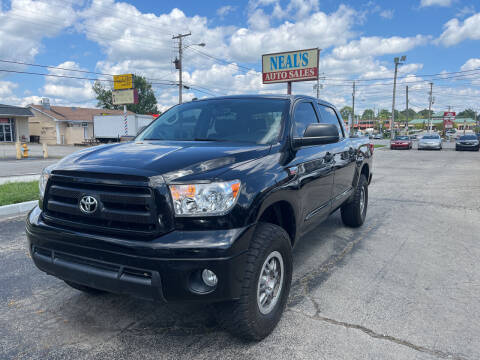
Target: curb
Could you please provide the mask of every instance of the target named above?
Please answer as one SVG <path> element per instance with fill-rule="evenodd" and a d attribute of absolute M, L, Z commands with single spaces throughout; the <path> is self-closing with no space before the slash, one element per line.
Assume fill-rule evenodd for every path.
<path fill-rule="evenodd" d="M 0 177 L 0 185 L 7 183 L 24 182 L 39 180 L 40 176 L 40 174 L 31 174 L 27 175 L 9 176 L 4 177 Z"/>
<path fill-rule="evenodd" d="M 0 216 L 19 215 L 26 212 L 31 210 L 32 209 L 38 204 L 38 200 L 33 200 L 35 201 L 29 201 L 20 203 L 1 206 L 0 207 Z"/>

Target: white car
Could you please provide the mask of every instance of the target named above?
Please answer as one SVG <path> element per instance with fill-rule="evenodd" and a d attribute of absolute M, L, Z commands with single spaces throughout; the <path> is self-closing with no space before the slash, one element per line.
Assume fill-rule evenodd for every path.
<path fill-rule="evenodd" d="M 441 150 L 442 148 L 442 141 L 441 137 L 437 134 L 426 134 L 419 140 L 418 145 L 418 150 L 431 149 Z"/>

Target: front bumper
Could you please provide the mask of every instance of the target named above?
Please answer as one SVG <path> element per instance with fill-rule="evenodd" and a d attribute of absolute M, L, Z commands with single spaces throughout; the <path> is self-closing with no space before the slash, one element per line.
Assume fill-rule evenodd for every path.
<path fill-rule="evenodd" d="M 390 145 L 391 149 L 408 149 L 412 146 L 409 144 L 392 144 Z"/>
<path fill-rule="evenodd" d="M 434 144 L 423 143 L 419 143 L 418 145 L 418 149 L 439 149 L 441 148 L 441 144 L 438 143 Z"/>
<path fill-rule="evenodd" d="M 469 150 L 476 151 L 478 150 L 480 145 L 479 144 L 473 145 L 475 144 L 462 144 L 456 143 L 456 149 L 461 150 Z"/>
<path fill-rule="evenodd" d="M 235 299 L 239 298 L 248 247 L 256 225 L 239 229 L 204 231 L 173 231 L 150 241 L 120 239 L 99 235 L 94 235 L 52 226 L 42 220 L 40 208 L 36 207 L 29 213 L 26 223 L 26 230 L 30 254 L 35 264 L 40 270 L 64 280 L 115 293 L 126 294 L 146 299 L 165 301 L 198 301 L 211 302 Z M 213 289 L 201 288 L 199 273 L 207 267 L 218 275 L 218 285 Z"/>

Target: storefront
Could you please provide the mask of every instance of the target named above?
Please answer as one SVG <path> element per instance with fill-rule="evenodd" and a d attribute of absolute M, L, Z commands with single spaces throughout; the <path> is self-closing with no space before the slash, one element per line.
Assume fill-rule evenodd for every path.
<path fill-rule="evenodd" d="M 0 142 L 11 142 L 15 140 L 16 139 L 15 128 L 15 119 L 11 118 L 0 118 Z"/>
<path fill-rule="evenodd" d="M 22 142 L 27 142 L 30 140 L 28 122 L 29 117 L 33 116 L 30 110 L 26 108 L 0 104 L 0 143 L 21 141 Z"/>

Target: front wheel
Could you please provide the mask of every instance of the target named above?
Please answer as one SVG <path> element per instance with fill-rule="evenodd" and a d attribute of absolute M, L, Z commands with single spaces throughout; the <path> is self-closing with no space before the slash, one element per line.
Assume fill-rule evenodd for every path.
<path fill-rule="evenodd" d="M 360 227 L 364 222 L 366 216 L 368 203 L 368 182 L 366 176 L 362 174 L 359 180 L 352 199 L 341 207 L 341 215 L 343 223 L 347 226 L 352 227 Z"/>
<path fill-rule="evenodd" d="M 243 339 L 258 341 L 269 335 L 277 325 L 285 308 L 289 293 L 292 275 L 292 263 L 291 244 L 288 234 L 279 226 L 268 223 L 259 223 L 250 245 L 247 256 L 247 263 L 244 274 L 240 299 L 230 302 L 217 305 L 219 321 L 229 332 Z"/>

